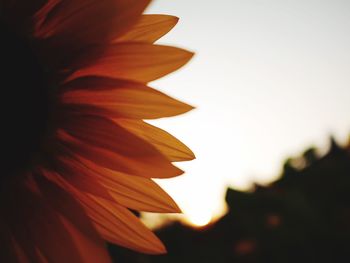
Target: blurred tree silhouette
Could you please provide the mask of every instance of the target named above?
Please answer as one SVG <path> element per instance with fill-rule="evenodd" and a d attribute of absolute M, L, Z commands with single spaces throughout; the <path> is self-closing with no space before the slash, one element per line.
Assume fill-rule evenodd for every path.
<path fill-rule="evenodd" d="M 324 157 L 319 157 L 314 147 L 306 151 L 301 157 L 288 159 L 284 165 L 283 172 L 279 180 L 266 187 L 257 185 L 253 192 L 242 192 L 231 189 L 227 189 L 226 200 L 230 210 L 226 215 L 216 222 L 202 230 L 197 230 L 184 226 L 178 222 L 159 230 L 158 234 L 164 242 L 168 249 L 169 254 L 162 256 L 148 256 L 111 246 L 111 254 L 120 262 L 136 263 L 209 262 L 265 263 L 326 262 L 350 262 L 350 147 L 340 148 L 332 138 L 329 152 Z"/>

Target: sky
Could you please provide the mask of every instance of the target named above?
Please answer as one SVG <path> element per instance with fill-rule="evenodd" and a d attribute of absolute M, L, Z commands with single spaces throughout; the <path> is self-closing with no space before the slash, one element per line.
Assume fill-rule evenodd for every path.
<path fill-rule="evenodd" d="M 160 44 L 174 45 L 197 53 L 192 61 L 180 70 L 150 85 L 197 108 L 193 112 L 177 117 L 153 121 L 154 124 L 170 132 L 187 144 L 196 154 L 197 160 L 177 165 L 186 171 L 185 175 L 173 179 L 158 181 L 174 198 L 183 210 L 188 221 L 201 226 L 225 211 L 224 198 L 226 186 L 231 186 L 240 189 L 249 189 L 254 182 L 267 183 L 278 178 L 285 158 L 297 156 L 312 145 L 325 150 L 331 134 L 341 143 L 347 142 L 350 132 L 350 15 L 350 2 L 345 0 L 218 0 L 214 1 L 192 0 L 155 0 L 148 9 L 147 13 L 171 14 L 180 17 L 178 25 L 166 36 L 160 40 Z"/>

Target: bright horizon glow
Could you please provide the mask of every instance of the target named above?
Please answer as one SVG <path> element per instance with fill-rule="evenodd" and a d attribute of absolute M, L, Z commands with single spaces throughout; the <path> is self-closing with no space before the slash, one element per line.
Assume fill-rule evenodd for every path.
<path fill-rule="evenodd" d="M 197 54 L 187 66 L 175 73 L 150 84 L 154 87 L 197 107 L 194 111 L 179 117 L 151 121 L 155 125 L 165 129 L 186 143 L 196 154 L 197 160 L 177 165 L 187 173 L 177 178 L 158 181 L 185 211 L 193 211 L 197 215 L 209 214 L 214 218 L 222 214 L 225 208 L 223 200 L 227 186 L 248 190 L 254 182 L 267 183 L 278 177 L 284 160 L 289 157 L 298 155 L 312 145 L 325 150 L 330 135 L 334 135 L 339 142 L 346 143 L 350 130 L 350 35 L 347 31 L 350 27 L 350 2 L 339 0 L 300 0 L 290 1 L 268 0 L 247 0 L 189 1 L 185 0 L 167 1 L 155 0 L 147 12 L 169 14 L 180 17 L 179 25 L 159 42 L 192 50 Z"/>
<path fill-rule="evenodd" d="M 185 213 L 186 218 L 188 218 L 189 222 L 193 225 L 198 227 L 202 227 L 205 226 L 211 222 L 212 218 L 210 214 L 211 213 L 207 213 L 204 211 L 199 211 L 199 213 L 187 214 Z"/>

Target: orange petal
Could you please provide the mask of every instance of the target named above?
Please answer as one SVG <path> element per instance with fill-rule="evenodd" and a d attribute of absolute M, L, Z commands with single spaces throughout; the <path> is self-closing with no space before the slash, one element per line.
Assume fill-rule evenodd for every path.
<path fill-rule="evenodd" d="M 76 246 L 62 223 L 58 214 L 53 211 L 50 206 L 46 203 L 38 196 L 28 191 L 23 190 L 22 192 L 16 190 L 16 197 L 13 197 L 11 204 L 16 204 L 16 207 L 11 209 L 9 217 L 12 219 L 10 224 L 11 230 L 19 246 L 30 260 L 30 262 L 42 262 L 42 257 L 39 256 L 38 251 L 42 253 L 43 257 L 47 259 L 51 263 L 58 263 L 67 262 L 67 260 L 71 260 L 71 262 L 83 263 L 83 261 L 76 249 Z"/>
<path fill-rule="evenodd" d="M 82 161 L 86 167 L 84 174 L 88 177 L 93 177 L 106 187 L 114 199 L 121 205 L 138 211 L 159 212 L 167 213 L 180 212 L 179 208 L 170 196 L 153 181 L 151 179 L 135 176 L 130 176 L 130 175 L 117 172 L 101 167 L 90 161 L 83 159 Z"/>
<path fill-rule="evenodd" d="M 82 191 L 96 195 L 108 199 L 112 198 L 108 192 L 95 178 L 91 177 L 86 177 L 83 172 L 85 168 L 80 164 L 73 164 L 66 158 L 61 158 L 57 156 L 57 157 L 53 164 L 52 162 L 50 168 L 54 171 L 46 171 L 45 176 L 51 180 L 56 181 L 55 177 L 59 176 L 78 189 Z"/>
<path fill-rule="evenodd" d="M 156 90 L 146 86 L 143 84 L 134 82 L 100 78 L 102 88 L 104 83 L 108 81 L 108 86 L 111 86 L 113 81 L 115 84 L 114 88 L 103 90 L 73 90 L 65 92 L 61 97 L 62 103 L 70 105 L 76 105 L 72 107 L 81 112 L 89 114 L 93 114 L 97 112 L 105 112 L 106 117 L 121 118 L 146 119 L 152 119 L 173 116 L 181 114 L 193 109 L 193 107 L 172 98 Z M 97 111 L 95 107 L 101 108 Z"/>
<path fill-rule="evenodd" d="M 186 161 L 194 159 L 195 157 L 192 151 L 185 145 L 180 141 L 170 134 L 163 130 L 149 124 L 140 120 L 115 119 L 114 121 L 126 129 L 143 139 L 151 143 L 171 161 Z"/>
<path fill-rule="evenodd" d="M 157 169 L 156 164 L 152 162 L 147 165 L 147 163 L 121 157 L 121 156 L 106 150 L 91 146 L 85 145 L 80 142 L 70 140 L 68 141 L 65 137 L 63 143 L 67 145 L 77 157 L 82 157 L 91 161 L 92 161 L 101 166 L 115 171 L 121 172 L 132 175 L 136 175 L 151 178 L 168 178 L 173 177 L 179 175 L 183 173 L 180 169 L 176 168 L 177 169 L 174 173 L 173 171 L 169 172 L 162 169 Z"/>
<path fill-rule="evenodd" d="M 69 66 L 73 69 L 78 70 L 70 76 L 68 80 L 71 80 L 79 77 L 88 76 L 100 76 L 125 79 L 133 80 L 143 82 L 148 82 L 157 79 L 174 71 L 181 67 L 188 62 L 193 55 L 193 53 L 178 48 L 144 43 L 120 43 L 101 48 L 104 52 L 99 59 L 91 64 L 91 58 L 85 55 Z M 97 47 L 95 50 L 92 50 L 91 56 L 95 56 L 95 54 L 100 52 Z"/>
<path fill-rule="evenodd" d="M 47 179 L 42 175 L 36 177 L 35 181 L 37 182 L 38 186 L 43 197 L 53 207 L 55 211 L 68 220 L 75 226 L 85 235 L 96 242 L 103 246 L 104 244 L 100 238 L 89 218 L 86 214 L 83 208 L 77 200 L 69 193 L 69 189 L 63 190 L 62 185 L 58 186 L 57 184 L 52 182 Z"/>
<path fill-rule="evenodd" d="M 164 253 L 165 249 L 163 245 L 155 235 L 143 225 L 137 217 L 136 217 L 127 209 L 114 202 L 82 192 L 75 188 L 64 180 L 58 179 L 63 187 L 73 194 L 77 200 L 81 203 L 84 209 L 91 219 L 100 235 L 109 241 L 145 253 L 155 254 Z M 73 237 L 74 241 L 78 240 L 78 237 Z M 67 221 L 63 221 L 63 223 L 66 227 Z"/>
<path fill-rule="evenodd" d="M 151 254 L 158 254 L 165 253 L 165 248 L 158 238 L 146 227 L 141 223 L 139 219 L 135 216 L 127 209 L 115 203 L 96 197 L 85 195 L 77 192 L 77 196 L 84 206 L 87 212 L 95 223 L 98 231 L 104 238 L 110 242 L 115 243 L 128 248 L 136 250 L 140 252 Z"/>
<path fill-rule="evenodd" d="M 73 240 L 75 242 L 78 253 L 80 254 L 83 262 L 86 263 L 110 263 L 111 261 L 105 245 L 103 241 L 96 242 L 96 239 L 92 239 L 88 238 L 81 233 L 77 230 L 76 225 L 72 225 L 68 220 L 62 219 L 62 221 Z"/>
<path fill-rule="evenodd" d="M 75 154 L 82 156 L 87 159 L 94 161 L 107 168 L 125 173 L 152 178 L 162 178 L 173 177 L 182 174 L 182 171 L 176 167 L 163 155 L 153 146 L 135 135 L 129 132 L 117 124 L 107 119 L 91 116 L 84 116 L 74 118 L 74 123 L 65 124 L 65 129 L 68 133 L 81 141 L 75 140 L 61 132 L 59 135 L 61 140 L 72 149 Z"/>
<path fill-rule="evenodd" d="M 150 0 L 77 0 L 73 1 L 69 0 L 62 0 L 58 4 L 52 5 L 51 1 L 47 3 L 51 9 L 44 7 L 43 10 L 39 11 L 36 18 L 37 22 L 37 27 L 35 33 L 36 37 L 41 38 L 50 38 L 51 43 L 58 45 L 80 47 L 84 45 L 86 46 L 93 43 L 104 43 L 128 31 L 131 26 L 137 22 L 146 6 L 149 4 Z"/>
<path fill-rule="evenodd" d="M 179 19 L 177 17 L 166 15 L 142 15 L 139 21 L 125 34 L 115 39 L 113 42 L 117 43 L 118 42 L 144 42 L 153 43 L 171 30 L 177 23 Z"/>
<path fill-rule="evenodd" d="M 61 188 L 48 180 L 43 176 L 37 176 L 36 181 L 45 200 L 49 202 L 54 209 L 62 216 L 61 220 L 67 230 L 72 238 L 84 262 L 110 262 L 110 260 L 104 242 L 99 235 L 90 220 L 82 206 L 78 203 L 76 199 Z"/>

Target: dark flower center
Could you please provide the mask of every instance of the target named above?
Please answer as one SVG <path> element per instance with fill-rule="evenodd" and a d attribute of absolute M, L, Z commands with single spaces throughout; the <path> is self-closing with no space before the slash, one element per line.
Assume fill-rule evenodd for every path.
<path fill-rule="evenodd" d="M 25 171 L 30 166 L 40 150 L 48 126 L 49 108 L 49 90 L 48 75 L 32 48 L 30 41 L 23 38 L 12 32 L 4 23 L 0 21 L 0 29 L 1 39 L 0 43 L 1 61 L 1 110 L 2 114 L 0 130 L 1 149 L 0 147 L 1 159 L 0 182 L 13 175 Z"/>

